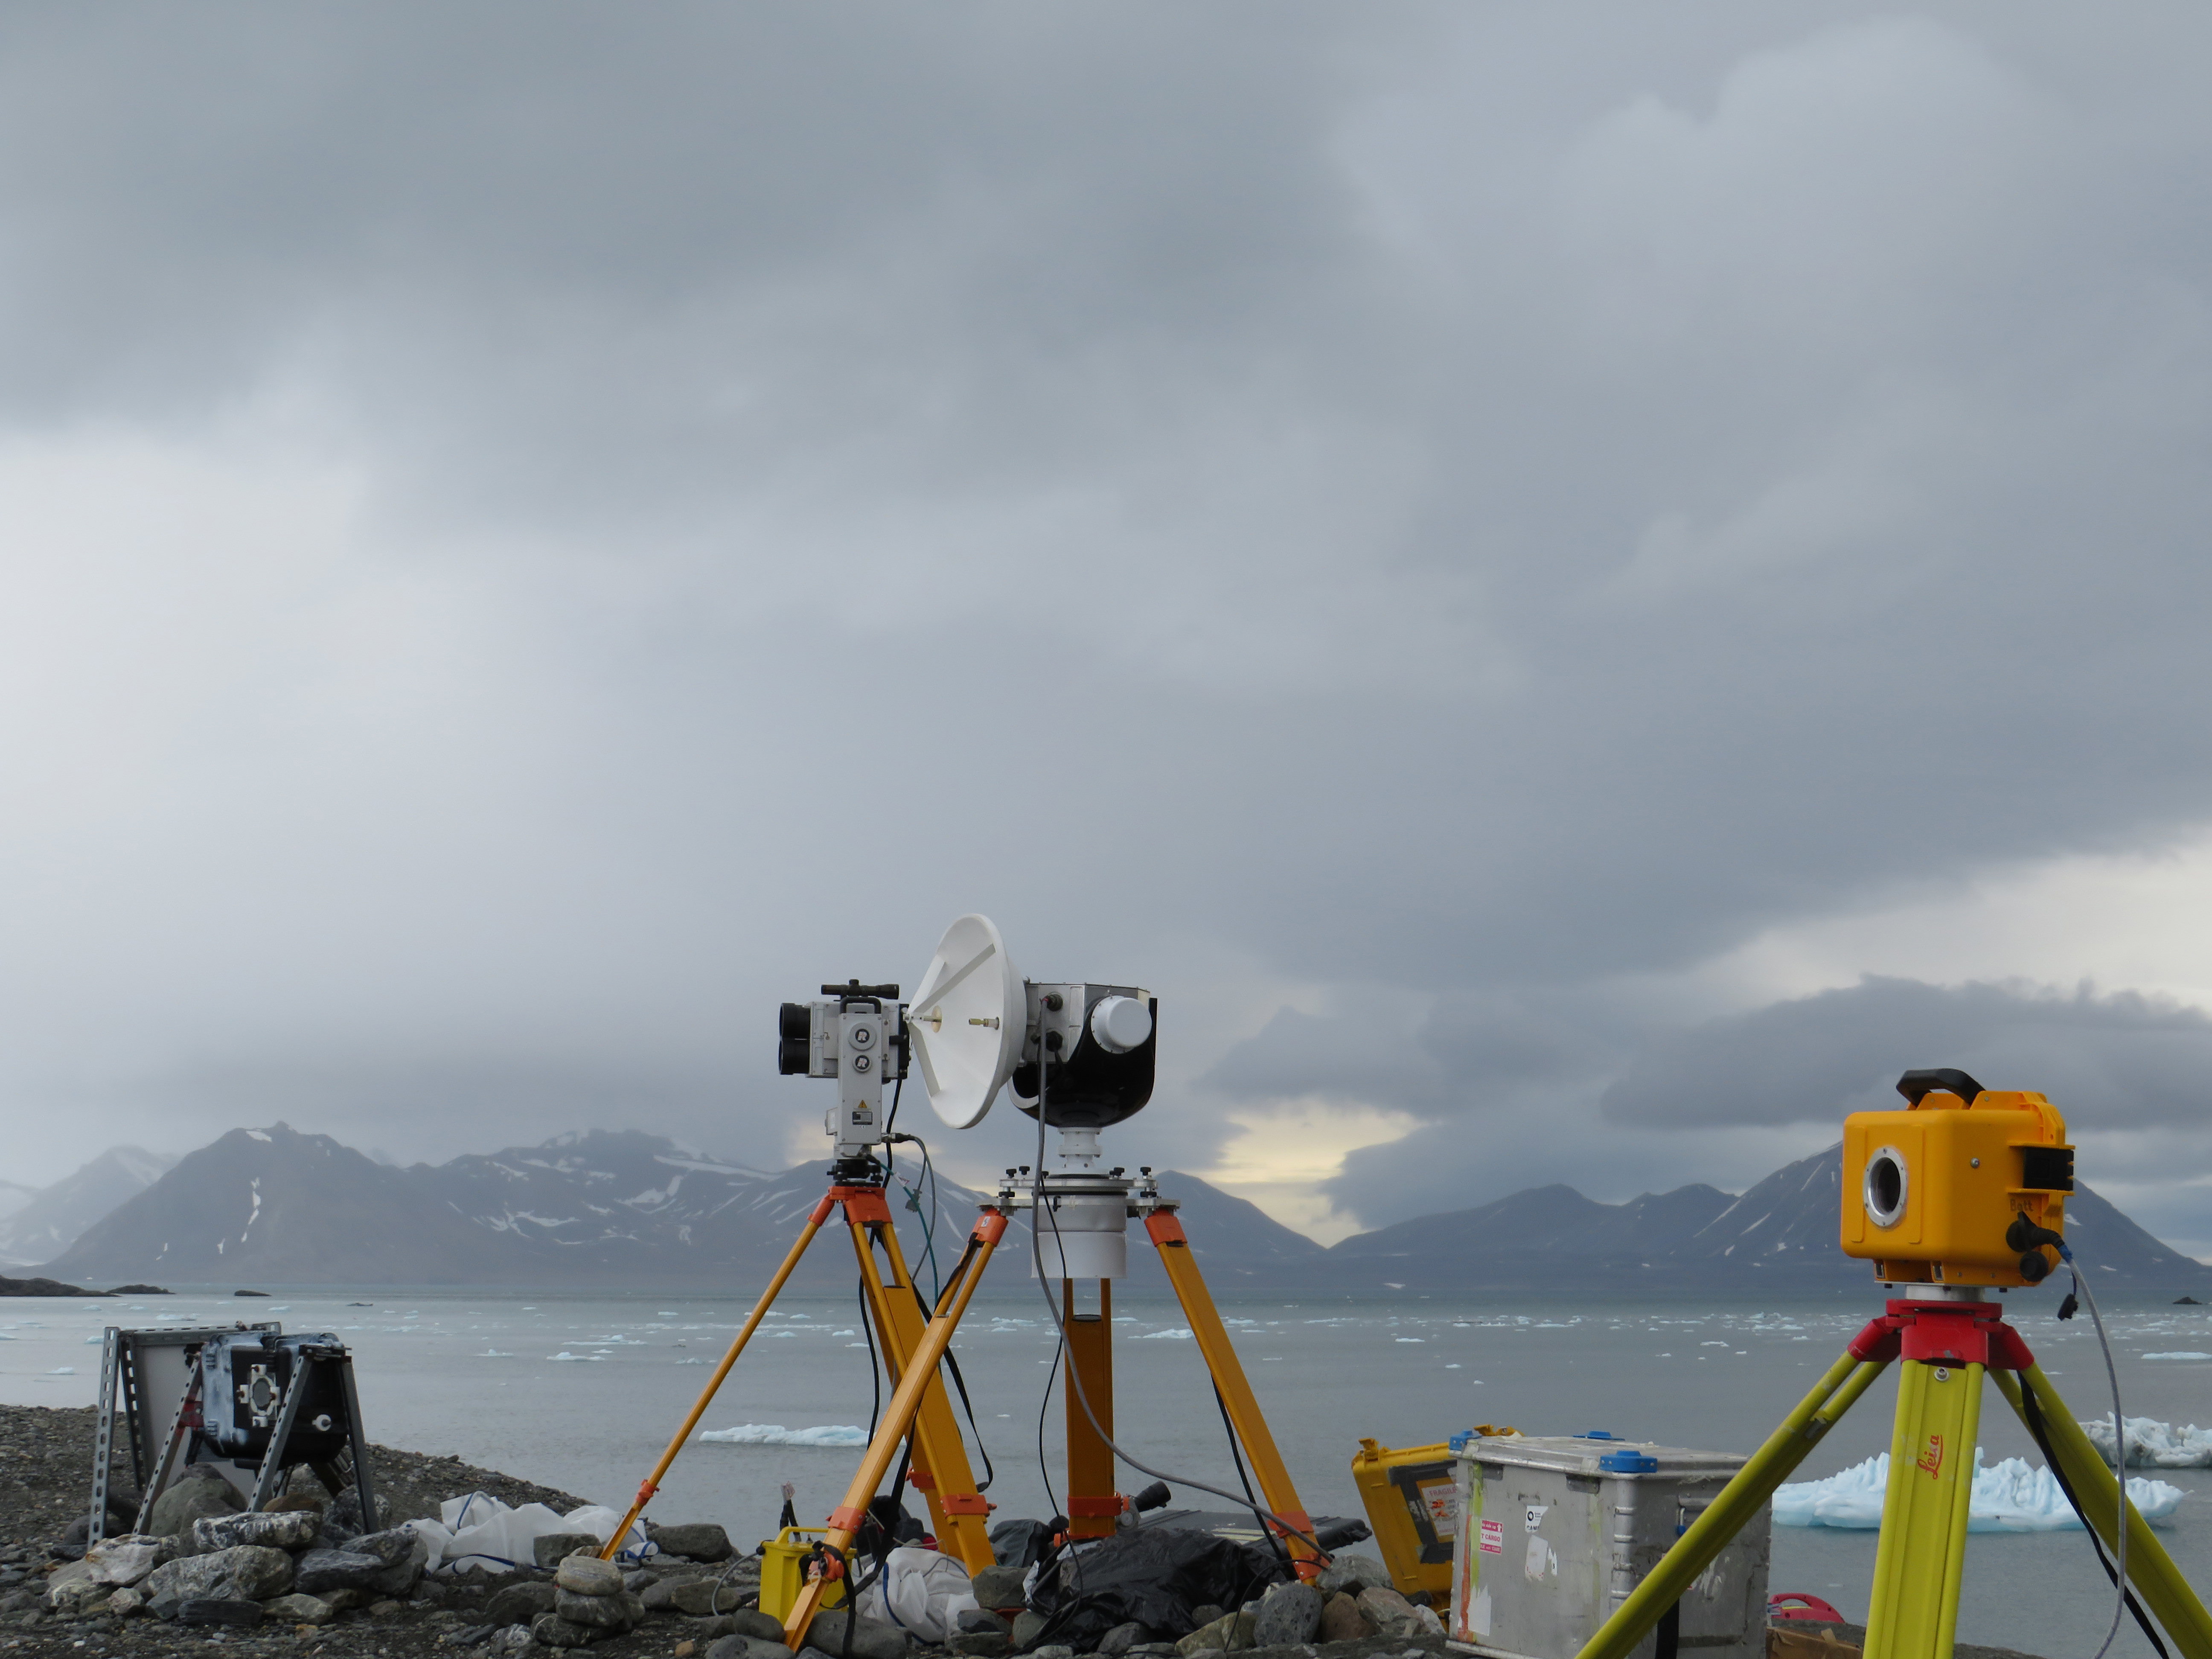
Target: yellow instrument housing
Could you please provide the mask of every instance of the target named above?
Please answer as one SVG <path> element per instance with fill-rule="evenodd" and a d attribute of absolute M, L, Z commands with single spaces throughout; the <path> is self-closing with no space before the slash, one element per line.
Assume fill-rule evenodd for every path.
<path fill-rule="evenodd" d="M 2058 1261 L 2049 1244 L 2025 1252 L 2007 1243 L 2006 1234 L 2016 1218 L 2063 1233 L 2064 1197 L 2072 1188 L 2072 1153 L 2062 1115 L 2040 1092 L 1983 1090 L 1968 1097 L 1932 1088 L 1907 1109 L 1850 1114 L 1844 1123 L 1840 1243 L 1847 1256 L 1872 1261 L 1879 1280 L 2008 1286 L 2037 1284 Z M 2023 1255 L 2041 1258 L 2042 1272 L 2022 1272 Z"/>

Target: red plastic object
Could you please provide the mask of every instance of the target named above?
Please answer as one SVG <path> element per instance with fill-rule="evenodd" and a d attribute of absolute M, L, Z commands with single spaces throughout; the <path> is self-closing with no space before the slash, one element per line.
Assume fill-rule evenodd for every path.
<path fill-rule="evenodd" d="M 1841 1613 L 1822 1599 L 1802 1593 L 1778 1593 L 1769 1596 L 1768 1617 L 1774 1620 L 1793 1620 L 1840 1623 L 1847 1622 Z"/>

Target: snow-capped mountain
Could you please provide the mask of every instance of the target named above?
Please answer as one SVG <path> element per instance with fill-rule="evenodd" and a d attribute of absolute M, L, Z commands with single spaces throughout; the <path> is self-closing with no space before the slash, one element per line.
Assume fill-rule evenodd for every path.
<path fill-rule="evenodd" d="M 635 1131 L 569 1133 L 538 1146 L 394 1170 L 324 1135 L 303 1134 L 283 1124 L 232 1132 L 183 1159 L 163 1178 L 123 1205 L 52 1263 L 55 1275 L 79 1282 L 131 1279 L 219 1283 L 493 1284 L 603 1285 L 756 1285 L 787 1252 L 826 1185 L 822 1164 L 767 1172 Z M 1321 1248 L 1246 1204 L 1188 1176 L 1163 1176 L 1164 1188 L 1181 1200 L 1200 1261 L 1228 1284 L 1321 1257 Z M 946 1180 L 926 1183 L 909 1157 L 893 1171 L 891 1198 L 908 1259 L 950 1270 L 983 1196 Z M 833 1222 L 810 1250 L 794 1282 L 814 1290 L 850 1285 L 857 1269 L 848 1237 Z M 1000 1248 L 1012 1273 L 1026 1273 L 1029 1233 L 1018 1219 Z M 1135 1285 L 1164 1285 L 1154 1254 L 1139 1243 L 1131 1250 Z"/>
<path fill-rule="evenodd" d="M 27 1264 L 51 1259 L 126 1200 L 155 1183 L 175 1160 L 132 1146 L 110 1149 L 61 1181 L 40 1190 L 0 1182 L 0 1263 Z"/>
<path fill-rule="evenodd" d="M 771 1275 L 826 1188 L 822 1164 L 766 1172 L 636 1131 L 596 1131 L 434 1165 L 390 1168 L 326 1136 L 301 1134 L 281 1124 L 232 1132 L 189 1156 L 81 1237 L 43 1271 L 76 1284 L 128 1279 L 224 1284 L 415 1284 L 754 1288 Z M 1477 1208 L 1419 1218 L 1323 1248 L 1195 1177 L 1164 1171 L 1161 1193 L 1176 1200 L 1194 1252 L 1216 1289 L 1277 1287 L 1357 1293 L 1398 1290 L 1869 1289 L 1871 1271 L 1836 1249 L 1840 1146 L 1781 1169 L 1738 1197 L 1698 1184 L 1608 1206 L 1561 1185 L 1527 1190 Z M 2069 1231 L 2105 1285 L 2172 1294 L 2212 1291 L 2212 1270 L 2163 1245 L 2084 1186 L 2068 1202 Z M 909 1157 L 895 1170 L 890 1194 L 908 1261 L 921 1264 L 933 1242 L 938 1272 L 949 1271 L 984 1196 L 943 1180 L 929 1187 Z M 794 1279 L 810 1291 L 851 1287 L 856 1264 L 842 1227 L 823 1228 Z M 1009 1287 L 1029 1274 L 1030 1236 L 1018 1212 L 990 1282 Z M 1129 1289 L 1164 1287 L 1156 1254 L 1132 1228 Z"/>
<path fill-rule="evenodd" d="M 1836 1243 L 1843 1163 L 1841 1143 L 1778 1170 L 1737 1197 L 1698 1184 L 1614 1205 L 1598 1203 L 1563 1185 L 1527 1190 L 1474 1209 L 1428 1216 L 1345 1240 L 1328 1251 L 1321 1281 L 1348 1288 L 1461 1286 L 1711 1289 L 1864 1287 L 1871 1284 L 1869 1264 L 1844 1257 Z M 2212 1286 L 2212 1269 L 2150 1236 L 2087 1186 L 2080 1183 L 2066 1203 L 2066 1231 L 2096 1274 L 2095 1285 L 2191 1293 Z"/>

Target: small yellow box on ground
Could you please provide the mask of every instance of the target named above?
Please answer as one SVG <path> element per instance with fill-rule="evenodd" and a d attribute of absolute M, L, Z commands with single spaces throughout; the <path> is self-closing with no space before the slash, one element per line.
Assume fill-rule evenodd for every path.
<path fill-rule="evenodd" d="M 763 1541 L 761 1547 L 763 1559 L 759 1610 L 779 1620 L 786 1617 L 805 1584 L 806 1558 L 814 1542 L 826 1535 L 826 1528 L 781 1528 L 775 1540 Z M 848 1596 L 845 1584 L 842 1581 L 825 1590 L 819 1606 L 824 1609 L 843 1605 Z"/>
<path fill-rule="evenodd" d="M 1448 1443 L 1393 1450 L 1370 1438 L 1363 1438 L 1351 1468 L 1382 1560 L 1390 1573 L 1394 1588 L 1409 1598 L 1442 1607 L 1450 1592 L 1454 1543 L 1459 1524 L 1454 1456 Z"/>

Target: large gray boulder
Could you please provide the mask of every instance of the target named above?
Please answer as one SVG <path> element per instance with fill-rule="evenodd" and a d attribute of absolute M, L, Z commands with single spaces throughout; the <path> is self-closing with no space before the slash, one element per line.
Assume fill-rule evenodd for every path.
<path fill-rule="evenodd" d="M 185 1602 L 198 1601 L 240 1600 L 254 1601 L 283 1595 L 294 1589 L 294 1561 L 284 1551 L 264 1546 L 245 1545 L 174 1560 L 155 1568 L 143 1583 L 149 1608 L 161 1617 L 175 1618 Z"/>
<path fill-rule="evenodd" d="M 1312 1640 L 1321 1618 L 1325 1598 L 1311 1584 L 1291 1582 L 1272 1586 L 1261 1598 L 1255 1614 L 1254 1645 L 1263 1648 L 1303 1644 Z"/>
<path fill-rule="evenodd" d="M 1358 1593 L 1357 1606 L 1374 1625 L 1378 1634 L 1387 1638 L 1410 1638 L 1424 1633 L 1416 1609 L 1395 1589 L 1384 1586 L 1370 1586 Z"/>
<path fill-rule="evenodd" d="M 82 1564 L 94 1580 L 115 1587 L 135 1585 L 143 1581 L 156 1567 L 175 1559 L 179 1552 L 177 1540 L 149 1534 L 126 1534 L 100 1540 L 88 1547 Z"/>
<path fill-rule="evenodd" d="M 526 1625 L 538 1614 L 553 1611 L 556 1592 L 555 1584 L 542 1581 L 530 1581 L 507 1585 L 494 1595 L 485 1607 L 483 1622 L 501 1627 L 520 1624 Z"/>
<path fill-rule="evenodd" d="M 398 1557 L 371 1581 L 369 1589 L 389 1597 L 405 1597 L 412 1594 L 421 1580 L 428 1563 L 428 1547 L 427 1541 L 409 1530 L 400 1529 L 396 1535 L 402 1540 L 398 1548 Z M 347 1547 L 351 1551 L 362 1553 L 364 1543 L 376 1543 L 379 1556 L 392 1553 L 390 1547 L 380 1542 L 394 1534 L 380 1534 L 353 1540 Z"/>
<path fill-rule="evenodd" d="M 719 1524 L 704 1522 L 680 1524 L 659 1528 L 651 1534 L 653 1543 L 667 1553 L 703 1562 L 718 1562 L 726 1559 L 733 1552 L 726 1529 Z"/>
<path fill-rule="evenodd" d="M 106 1600 L 116 1588 L 96 1578 L 87 1563 L 79 1561 L 65 1564 L 46 1580 L 45 1594 L 48 1607 L 62 1617 L 79 1617 L 94 1602 Z"/>
<path fill-rule="evenodd" d="M 532 1632 L 537 1643 L 549 1647 L 567 1648 L 585 1646 L 615 1635 L 619 1632 L 593 1626 L 575 1624 L 554 1613 L 540 1614 L 532 1621 Z"/>
<path fill-rule="evenodd" d="M 188 1465 L 174 1477 L 155 1501 L 148 1521 L 147 1532 L 156 1536 L 187 1535 L 197 1520 L 243 1510 L 246 1501 L 234 1487 L 211 1468 L 204 1465 Z"/>
<path fill-rule="evenodd" d="M 579 1552 L 596 1556 L 603 1546 L 601 1540 L 587 1533 L 542 1534 L 532 1540 L 533 1565 L 541 1569 L 553 1569 L 562 1559 Z"/>
<path fill-rule="evenodd" d="M 555 1571 L 555 1583 L 562 1589 L 582 1595 L 608 1596 L 621 1593 L 624 1589 L 623 1571 L 613 1563 L 594 1556 L 578 1554 L 562 1559 Z"/>
<path fill-rule="evenodd" d="M 1339 1553 L 1316 1579 L 1316 1587 L 1326 1596 L 1340 1591 L 1357 1596 L 1362 1589 L 1373 1586 L 1389 1587 L 1392 1580 L 1386 1566 L 1376 1558 L 1361 1553 Z"/>
<path fill-rule="evenodd" d="M 1177 1650 L 1187 1658 L 1202 1653 L 1216 1651 L 1241 1651 L 1255 1646 L 1255 1614 L 1239 1612 L 1226 1613 L 1199 1628 L 1177 1642 Z"/>
<path fill-rule="evenodd" d="M 649 1610 L 674 1612 L 695 1617 L 705 1617 L 737 1612 L 744 1598 L 754 1592 L 744 1590 L 735 1584 L 721 1584 L 713 1578 L 700 1578 L 654 1584 L 645 1595 L 644 1604 Z"/>
<path fill-rule="evenodd" d="M 321 1526 L 320 1516 L 313 1512 L 240 1512 L 199 1518 L 191 1524 L 191 1537 L 195 1553 L 207 1553 L 240 1545 L 260 1545 L 290 1551 L 304 1549 L 315 1540 Z"/>
<path fill-rule="evenodd" d="M 325 1601 L 311 1595 L 295 1593 L 270 1599 L 261 1605 L 266 1618 L 296 1626 L 302 1625 L 319 1626 L 328 1624 L 336 1615 L 335 1610 Z"/>
<path fill-rule="evenodd" d="M 805 1638 L 810 1645 L 842 1656 L 849 1650 L 852 1659 L 903 1659 L 908 1648 L 908 1634 L 899 1627 L 860 1615 L 855 1619 L 845 1609 L 840 1608 L 816 1613 Z M 846 1632 L 848 1618 L 853 1621 L 852 1635 L 848 1650 Z"/>
<path fill-rule="evenodd" d="M 642 1615 L 642 1607 L 638 1607 L 636 1616 L 632 1615 L 630 1599 L 625 1592 L 611 1595 L 582 1594 L 557 1586 L 553 1612 L 573 1624 L 592 1626 L 608 1632 L 621 1632 L 632 1627 Z"/>
<path fill-rule="evenodd" d="M 1026 1568 L 994 1565 L 975 1574 L 971 1581 L 971 1589 L 980 1607 L 996 1609 L 1021 1607 L 1024 1604 L 1024 1584 Z"/>
<path fill-rule="evenodd" d="M 1376 1634 L 1374 1625 L 1361 1610 L 1354 1595 L 1349 1592 L 1339 1591 L 1331 1595 L 1324 1606 L 1316 1632 L 1316 1640 L 1325 1643 L 1362 1640 Z"/>
<path fill-rule="evenodd" d="M 298 1558 L 295 1571 L 295 1587 L 306 1593 L 321 1595 L 337 1590 L 370 1591 L 377 1579 L 391 1569 L 374 1555 L 354 1553 L 350 1550 L 310 1549 Z"/>

